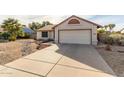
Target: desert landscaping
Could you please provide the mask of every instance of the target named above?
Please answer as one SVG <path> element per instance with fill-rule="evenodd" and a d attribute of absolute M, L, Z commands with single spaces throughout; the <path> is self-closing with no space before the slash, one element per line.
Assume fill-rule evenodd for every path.
<path fill-rule="evenodd" d="M 111 46 L 112 50 L 113 51 L 109 51 L 105 50 L 105 45 L 98 45 L 96 48 L 99 53 L 107 63 L 112 69 L 115 73 L 118 77 L 119 76 L 123 77 L 124 75 L 124 46 L 120 46 L 114 45 L 116 46 Z"/>
<path fill-rule="evenodd" d="M 33 41 L 35 40 L 30 40 L 32 39 L 28 40 L 19 40 L 11 42 L 4 43 L 0 43 L 0 64 L 5 64 L 19 58 L 27 55 L 33 52 L 37 51 L 37 44 Z"/>
<path fill-rule="evenodd" d="M 45 20 L 42 24 L 35 22 L 33 22 L 29 24 L 29 27 L 28 27 L 25 25 L 20 23 L 19 20 L 11 18 L 7 18 L 9 19 L 3 20 L 3 22 L 0 26 L 0 64 L 2 64 L 2 65 L 13 61 L 17 59 L 30 54 L 34 52 L 43 48 L 47 47 L 48 45 L 42 43 L 42 40 L 38 41 L 36 39 L 36 30 L 43 26 L 47 24 L 51 24 L 49 22 L 45 22 Z"/>
<path fill-rule="evenodd" d="M 119 31 L 115 32 L 111 32 L 112 29 L 110 29 L 110 31 L 107 31 L 103 28 L 101 29 L 99 29 L 98 32 L 98 40 L 99 42 L 97 46 L 96 47 L 96 48 L 99 53 L 107 63 L 112 69 L 115 73 L 117 76 L 124 76 L 124 34 Z M 116 26 L 114 24 L 113 28 Z M 107 27 L 108 29 L 109 25 L 108 27 L 106 26 L 104 26 Z"/>
<path fill-rule="evenodd" d="M 42 49 L 50 45 L 44 44 L 43 44 L 37 41 L 36 43 L 36 40 L 30 39 L 20 39 L 22 40 L 11 41 L 13 42 L 0 43 L 0 64 L 3 65 L 7 63 L 11 62 L 17 59 L 30 54 L 37 51 L 38 50 Z"/>
<path fill-rule="evenodd" d="M 51 31 L 55 32 L 53 28 L 54 25 L 48 21 L 43 21 L 42 23 L 34 22 L 28 24 L 28 26 L 25 25 L 20 23 L 19 20 L 9 18 L 5 20 L 4 20 L 1 26 L 0 35 L 0 65 L 4 65 L 10 62 L 12 62 L 20 58 L 22 58 L 30 54 L 47 47 L 51 45 L 51 43 L 56 42 L 54 43 L 69 44 L 75 44 L 77 47 L 79 43 L 80 44 L 84 45 L 86 44 L 90 46 L 92 46 L 91 45 L 95 47 L 95 51 L 97 50 L 102 60 L 104 59 L 105 61 L 103 62 L 107 63 L 107 66 L 112 69 L 116 76 L 120 76 L 123 77 L 124 75 L 124 33 L 121 32 L 123 31 L 114 31 L 116 24 L 110 24 L 103 26 L 96 24 L 93 23 L 88 21 L 90 23 L 95 25 L 97 29 L 96 29 L 93 35 L 96 35 L 96 38 L 93 38 L 96 43 L 93 44 L 92 40 L 90 41 L 91 36 L 88 32 L 90 31 L 88 30 L 86 30 L 84 34 L 84 31 L 79 31 L 80 33 L 79 33 L 75 32 L 78 30 L 73 31 L 70 31 L 69 34 L 63 31 L 63 38 L 59 38 L 59 36 L 54 40 L 55 37 L 53 36 Z M 80 24 L 80 23 L 77 19 L 83 20 L 85 23 L 86 20 L 79 18 L 75 16 L 72 16 L 72 18 L 78 18 L 76 19 L 72 19 L 69 24 L 71 23 L 72 24 L 76 22 L 76 24 Z M 82 39 L 78 38 L 79 35 L 80 37 L 80 34 L 82 35 L 81 38 Z M 70 39 L 71 40 L 67 41 L 69 37 L 70 35 Z M 91 52 L 90 49 L 86 52 Z M 78 39 L 78 42 L 74 40 Z M 71 51 L 75 50 L 76 49 L 72 49 Z M 83 40 L 82 37 L 85 37 Z M 63 39 L 59 41 L 59 39 Z M 46 54 L 45 58 L 47 56 Z M 39 55 L 38 59 L 40 57 Z M 52 40 L 51 38 L 52 35 Z"/>

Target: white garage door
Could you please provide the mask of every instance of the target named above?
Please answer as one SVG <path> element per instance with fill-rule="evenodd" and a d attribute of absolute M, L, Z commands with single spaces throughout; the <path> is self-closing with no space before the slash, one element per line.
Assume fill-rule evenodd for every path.
<path fill-rule="evenodd" d="M 59 34 L 59 42 L 62 43 L 76 44 L 91 44 L 91 34 L 90 30 L 78 30 L 72 31 L 68 30 L 70 31 L 60 31 Z"/>

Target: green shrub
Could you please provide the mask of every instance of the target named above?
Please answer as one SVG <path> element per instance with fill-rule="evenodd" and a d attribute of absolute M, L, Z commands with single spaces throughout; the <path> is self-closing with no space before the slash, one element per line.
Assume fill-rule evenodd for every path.
<path fill-rule="evenodd" d="M 102 33 L 99 33 L 98 37 L 99 35 L 99 41 L 103 43 L 106 43 L 106 39 L 109 37 L 110 33 L 106 32 Z"/>
<path fill-rule="evenodd" d="M 2 33 L 2 37 L 6 40 L 8 40 L 8 39 L 10 35 L 11 34 L 7 32 L 3 32 L 5 33 Z"/>
<path fill-rule="evenodd" d="M 10 40 L 8 41 L 15 41 L 16 40 L 16 36 L 14 35 L 10 35 L 8 39 Z"/>
<path fill-rule="evenodd" d="M 30 38 L 31 35 L 30 34 L 25 32 L 24 37 L 25 38 Z"/>
<path fill-rule="evenodd" d="M 109 37 L 108 36 L 105 40 L 105 43 L 108 44 L 112 45 L 113 43 L 113 38 Z"/>
<path fill-rule="evenodd" d="M 124 40 L 124 35 L 119 33 L 115 33 L 106 32 L 102 33 L 99 33 L 99 41 L 103 43 L 107 44 L 107 43 L 120 45 L 121 42 L 120 42 L 123 38 Z"/>
<path fill-rule="evenodd" d="M 17 35 L 18 38 L 23 38 L 25 35 L 26 34 L 22 31 L 24 30 L 20 30 Z"/>
<path fill-rule="evenodd" d="M 112 34 L 109 36 L 113 39 L 113 43 L 116 44 L 120 44 L 120 39 L 121 41 L 124 37 L 124 35 L 118 34 Z"/>
<path fill-rule="evenodd" d="M 99 29 L 98 28 L 97 33 L 104 33 L 106 31 L 103 29 Z"/>
<path fill-rule="evenodd" d="M 25 32 L 24 34 L 23 32 L 23 35 L 16 37 L 19 39 L 28 39 L 32 36 L 30 34 Z"/>
<path fill-rule="evenodd" d="M 2 33 L 0 31 L 0 37 L 2 37 Z"/>

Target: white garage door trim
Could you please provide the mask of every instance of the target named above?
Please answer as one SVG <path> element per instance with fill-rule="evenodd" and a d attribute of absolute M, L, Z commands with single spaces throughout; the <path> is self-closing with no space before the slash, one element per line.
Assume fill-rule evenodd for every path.
<path fill-rule="evenodd" d="M 90 44 L 92 44 L 92 30 L 90 29 L 60 29 L 62 30 L 58 30 L 58 42 L 61 43 L 60 40 L 60 32 L 63 31 L 78 31 L 85 30 L 89 30 L 90 32 Z"/>

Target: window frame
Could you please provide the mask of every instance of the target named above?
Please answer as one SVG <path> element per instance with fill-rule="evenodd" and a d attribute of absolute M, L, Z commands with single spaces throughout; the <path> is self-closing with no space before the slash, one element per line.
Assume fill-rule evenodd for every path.
<path fill-rule="evenodd" d="M 48 32 L 42 32 L 42 37 L 44 38 L 48 38 Z"/>

